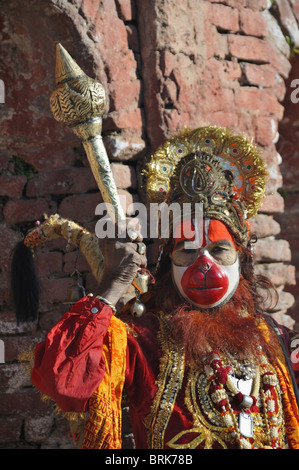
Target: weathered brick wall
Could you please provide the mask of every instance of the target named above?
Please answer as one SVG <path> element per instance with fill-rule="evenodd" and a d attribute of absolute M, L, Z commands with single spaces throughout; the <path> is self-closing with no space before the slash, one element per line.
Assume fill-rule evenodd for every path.
<path fill-rule="evenodd" d="M 52 241 L 38 251 L 37 262 L 42 284 L 41 317 L 38 329 L 35 325 L 16 326 L 9 281 L 11 250 L 30 226 L 45 213 L 57 212 L 94 230 L 95 222 L 94 209 L 101 199 L 80 143 L 71 132 L 54 121 L 49 110 L 49 96 L 54 86 L 55 44 L 60 41 L 89 76 L 97 77 L 105 87 L 109 98 L 103 126 L 103 136 L 120 193 L 127 195 L 128 202 L 145 197 L 139 186 L 139 169 L 146 156 L 168 137 L 186 125 L 192 127 L 209 124 L 227 126 L 250 137 L 262 148 L 269 167 L 268 191 L 261 210 L 252 224 L 260 239 L 256 249 L 257 270 L 269 273 L 282 295 L 275 317 L 292 326 L 294 321 L 286 312 L 295 299 L 284 289 L 294 284 L 295 274 L 288 242 L 280 235 L 281 227 L 275 219 L 284 212 L 284 200 L 276 190 L 283 185 L 276 147 L 277 129 L 285 111 L 282 104 L 286 91 L 285 81 L 290 73 L 289 49 L 281 25 L 276 22 L 266 0 L 225 0 L 217 2 L 210 0 L 158 0 L 147 2 L 140 0 L 30 0 L 1 2 L 0 25 L 1 54 L 0 77 L 5 82 L 5 104 L 0 104 L 1 137 L 0 144 L 0 222 L 2 230 L 0 241 L 0 337 L 5 343 L 5 364 L 0 364 L 0 446 L 7 448 L 72 448 L 65 421 L 53 413 L 52 408 L 40 401 L 39 396 L 22 373 L 17 357 L 19 352 L 37 343 L 66 310 L 63 302 L 73 269 L 76 252 L 66 252 L 64 240 Z M 87 291 L 97 292 L 97 287 L 84 259 L 79 257 L 78 267 L 83 273 Z M 130 431 L 126 417 L 124 447 L 131 447 Z M 154 248 L 149 254 L 151 261 L 155 253 Z"/>

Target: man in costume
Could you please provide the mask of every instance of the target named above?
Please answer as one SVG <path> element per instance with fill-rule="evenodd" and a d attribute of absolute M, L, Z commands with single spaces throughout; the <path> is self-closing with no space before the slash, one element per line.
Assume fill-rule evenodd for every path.
<path fill-rule="evenodd" d="M 45 341 L 37 345 L 31 380 L 42 393 L 52 398 L 63 412 L 75 414 L 77 421 L 77 440 L 79 448 L 121 448 L 121 399 L 125 396 L 129 405 L 136 448 L 149 449 L 299 448 L 298 386 L 299 372 L 292 369 L 291 355 L 296 346 L 295 333 L 278 326 L 266 312 L 266 304 L 274 291 L 269 280 L 254 274 L 251 238 L 246 220 L 255 215 L 264 194 L 266 168 L 258 150 L 245 139 L 221 128 L 205 127 L 184 131 L 161 146 L 151 158 L 146 171 L 146 189 L 150 202 L 172 204 L 177 202 L 183 211 L 184 204 L 190 204 L 191 209 L 189 218 L 169 218 L 169 237 L 161 233 L 162 246 L 154 284 L 140 297 L 147 311 L 140 317 L 132 316 L 131 311 L 139 312 L 138 305 L 126 306 L 119 314 L 114 306 L 132 283 L 140 269 L 147 266 L 141 243 L 106 240 L 107 246 L 100 251 L 94 237 L 72 222 L 54 217 L 47 220 L 24 240 L 28 247 L 36 244 L 36 236 L 45 241 L 53 236 L 64 236 L 82 249 L 96 274 L 104 266 L 99 279 L 99 296 L 87 296 L 78 301 L 49 332 Z M 202 209 L 202 217 L 195 211 L 198 204 Z"/>

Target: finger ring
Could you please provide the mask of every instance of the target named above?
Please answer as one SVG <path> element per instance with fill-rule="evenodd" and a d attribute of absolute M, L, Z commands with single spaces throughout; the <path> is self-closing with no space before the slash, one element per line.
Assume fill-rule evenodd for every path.
<path fill-rule="evenodd" d="M 127 232 L 128 235 L 131 241 L 137 240 L 135 239 L 139 236 L 138 235 L 136 231 L 132 229 L 128 229 Z"/>
<path fill-rule="evenodd" d="M 144 243 L 140 242 L 138 242 L 137 245 L 137 252 L 142 255 L 145 254 L 146 250 L 146 247 Z"/>

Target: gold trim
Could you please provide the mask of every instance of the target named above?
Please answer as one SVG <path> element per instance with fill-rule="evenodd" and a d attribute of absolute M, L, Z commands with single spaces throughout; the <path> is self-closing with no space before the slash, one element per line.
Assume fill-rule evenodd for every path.
<path fill-rule="evenodd" d="M 148 444 L 149 448 L 156 449 L 164 448 L 164 435 L 175 404 L 178 392 L 181 388 L 184 375 L 185 357 L 183 349 L 175 343 L 171 338 L 167 322 L 163 317 L 158 317 L 160 321 L 160 329 L 158 334 L 158 338 L 162 347 L 163 355 L 160 361 L 160 371 L 155 384 L 159 387 L 154 399 L 150 414 L 146 419 L 146 426 L 148 429 Z"/>

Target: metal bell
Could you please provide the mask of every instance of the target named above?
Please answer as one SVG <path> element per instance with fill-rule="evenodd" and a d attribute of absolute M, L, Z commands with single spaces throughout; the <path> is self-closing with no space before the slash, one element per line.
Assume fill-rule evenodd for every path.
<path fill-rule="evenodd" d="M 146 309 L 145 305 L 141 302 L 137 301 L 135 301 L 131 308 L 131 314 L 135 317 L 141 317 L 144 313 Z"/>
<path fill-rule="evenodd" d="M 67 293 L 65 301 L 62 303 L 67 304 L 73 304 L 80 300 L 80 299 L 86 295 L 85 290 L 83 286 L 79 284 L 79 280 L 77 275 L 72 275 L 76 280 L 76 281 L 75 285 L 69 287 Z"/>
<path fill-rule="evenodd" d="M 148 290 L 148 285 L 150 276 L 149 275 L 146 271 L 147 270 L 141 270 L 139 271 L 138 271 L 136 276 L 132 284 L 136 288 L 139 293 L 146 293 Z"/>

